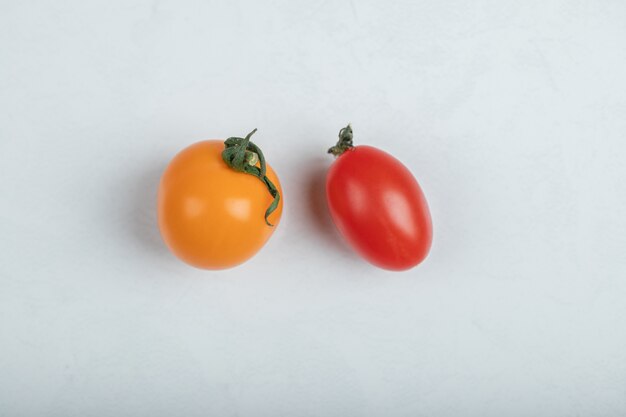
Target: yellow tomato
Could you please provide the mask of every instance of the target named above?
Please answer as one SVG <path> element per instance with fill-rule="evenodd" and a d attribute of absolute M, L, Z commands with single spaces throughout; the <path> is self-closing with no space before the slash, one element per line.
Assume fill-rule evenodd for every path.
<path fill-rule="evenodd" d="M 162 237 L 169 248 L 176 256 L 193 266 L 206 269 L 222 269 L 235 266 L 247 260 L 257 253 L 271 236 L 280 220 L 283 204 L 282 198 L 273 212 L 265 220 L 265 213 L 274 200 L 265 183 L 255 176 L 235 170 L 226 163 L 222 156 L 225 146 L 224 141 L 210 140 L 196 143 L 183 150 L 170 162 L 161 179 L 158 195 L 158 222 Z M 282 192 L 278 177 L 268 164 L 266 175 L 281 196 Z"/>

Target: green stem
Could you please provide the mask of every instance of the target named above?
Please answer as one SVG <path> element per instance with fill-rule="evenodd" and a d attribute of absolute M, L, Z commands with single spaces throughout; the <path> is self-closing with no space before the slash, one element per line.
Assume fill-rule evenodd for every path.
<path fill-rule="evenodd" d="M 264 183 L 273 199 L 272 202 L 265 212 L 265 221 L 268 226 L 274 227 L 268 220 L 268 216 L 277 209 L 280 199 L 280 194 L 276 187 L 266 175 L 267 168 L 264 156 L 260 148 L 250 141 L 250 137 L 258 130 L 256 128 L 244 138 L 236 137 L 230 137 L 224 142 L 225 148 L 222 154 L 222 158 L 227 165 L 234 170 L 252 175 L 258 178 Z"/>
<path fill-rule="evenodd" d="M 346 127 L 342 128 L 339 132 L 339 139 L 336 145 L 332 147 L 327 152 L 330 153 L 337 157 L 344 153 L 347 149 L 353 148 L 353 133 L 352 128 L 349 123 Z"/>

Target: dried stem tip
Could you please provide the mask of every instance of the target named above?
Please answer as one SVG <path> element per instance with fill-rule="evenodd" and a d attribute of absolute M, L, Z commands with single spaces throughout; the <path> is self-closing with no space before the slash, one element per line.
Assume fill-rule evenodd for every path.
<path fill-rule="evenodd" d="M 342 154 L 347 150 L 353 147 L 353 133 L 352 128 L 349 123 L 346 127 L 342 128 L 339 132 L 339 139 L 336 145 L 332 147 L 328 150 L 328 153 L 333 154 L 336 158 Z"/>

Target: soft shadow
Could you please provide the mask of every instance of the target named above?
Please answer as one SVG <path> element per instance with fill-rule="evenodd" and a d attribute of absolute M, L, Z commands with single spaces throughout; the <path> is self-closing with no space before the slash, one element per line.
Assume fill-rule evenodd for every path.
<path fill-rule="evenodd" d="M 159 232 L 157 220 L 157 195 L 160 178 L 167 164 L 167 160 L 161 163 L 153 164 L 145 171 L 136 176 L 128 190 L 129 194 L 129 202 L 130 206 L 128 222 L 128 229 L 131 233 L 132 237 L 137 241 L 140 246 L 146 248 L 157 256 L 167 256 L 168 252 Z"/>
<path fill-rule="evenodd" d="M 333 222 L 327 207 L 326 196 L 326 176 L 329 166 L 328 160 L 324 158 L 316 158 L 311 161 L 304 174 L 308 180 L 306 184 L 308 203 L 306 206 L 309 212 L 307 218 L 311 219 L 315 228 L 326 243 L 330 245 L 333 250 L 346 256 L 355 256 L 342 240 Z"/>

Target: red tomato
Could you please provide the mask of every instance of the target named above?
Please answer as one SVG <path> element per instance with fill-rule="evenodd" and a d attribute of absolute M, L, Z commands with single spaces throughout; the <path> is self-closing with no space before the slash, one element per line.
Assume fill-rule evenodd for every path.
<path fill-rule="evenodd" d="M 399 161 L 387 153 L 371 146 L 352 146 L 352 132 L 349 126 L 340 132 L 340 137 L 344 136 L 343 148 L 341 139 L 337 146 L 328 151 L 338 156 L 328 173 L 326 183 L 327 199 L 331 217 L 342 235 L 357 252 L 372 264 L 388 270 L 405 270 L 414 267 L 426 258 L 430 249 L 432 240 L 432 224 L 427 202 L 417 181 L 408 169 Z"/>

